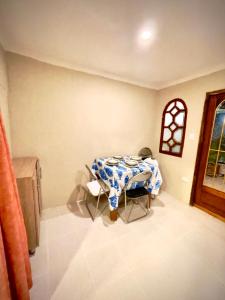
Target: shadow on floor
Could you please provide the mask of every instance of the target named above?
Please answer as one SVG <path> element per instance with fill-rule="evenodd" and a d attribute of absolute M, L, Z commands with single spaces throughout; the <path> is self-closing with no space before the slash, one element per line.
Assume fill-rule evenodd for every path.
<path fill-rule="evenodd" d="M 86 198 L 89 204 L 89 210 L 90 208 L 92 214 L 94 215 L 96 203 L 96 198 L 90 195 L 84 186 L 81 185 L 77 185 L 73 191 L 67 203 L 67 206 L 70 211 L 75 215 L 82 218 L 90 218 L 90 215 L 86 207 Z M 99 210 L 96 216 L 97 217 L 102 214 L 101 213 L 101 212 L 108 202 L 108 201 L 104 195 L 100 197 Z M 109 211 L 107 207 L 105 209 L 108 213 L 109 216 Z"/>
<path fill-rule="evenodd" d="M 152 208 L 157 207 L 165 207 L 165 205 L 159 198 L 155 197 L 153 200 L 152 198 L 151 205 Z"/>
<path fill-rule="evenodd" d="M 85 187 L 80 184 L 76 186 L 71 194 L 67 204 L 68 209 L 75 215 L 82 218 L 90 218 L 90 216 L 85 206 L 85 200 L 87 196 L 87 192 L 88 193 Z"/>

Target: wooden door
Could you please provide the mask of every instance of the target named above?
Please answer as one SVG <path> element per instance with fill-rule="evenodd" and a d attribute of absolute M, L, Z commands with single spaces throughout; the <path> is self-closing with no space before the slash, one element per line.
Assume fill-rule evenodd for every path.
<path fill-rule="evenodd" d="M 195 171 L 192 194 L 192 204 L 193 204 L 207 210 L 212 213 L 225 218 L 225 91 L 215 93 L 209 93 L 206 99 L 202 124 L 200 139 Z"/>

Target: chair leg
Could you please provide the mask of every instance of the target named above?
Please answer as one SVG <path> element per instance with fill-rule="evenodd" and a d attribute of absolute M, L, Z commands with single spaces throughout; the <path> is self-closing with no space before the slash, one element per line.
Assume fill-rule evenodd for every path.
<path fill-rule="evenodd" d="M 138 204 L 140 207 L 145 213 L 146 214 L 142 216 L 130 221 L 130 217 L 132 213 L 133 209 L 135 205 L 135 203 L 133 199 L 132 201 L 131 208 L 129 212 L 127 211 L 129 210 L 127 206 L 127 199 L 126 190 L 124 193 L 124 219 L 121 214 L 120 216 L 125 223 L 130 223 L 137 220 L 142 218 L 148 215 L 149 213 L 149 209 L 145 207 L 147 206 L 147 207 L 149 206 L 149 202 L 147 202 L 147 205 L 146 203 L 144 208 L 140 202 Z M 147 197 L 147 201 L 149 200 Z"/>
<path fill-rule="evenodd" d="M 134 202 L 132 200 L 132 205 L 128 216 L 127 219 L 127 223 L 130 223 L 129 218 L 130 218 L 131 214 L 132 211 L 134 206 Z"/>
<path fill-rule="evenodd" d="M 141 203 L 139 203 L 139 205 L 146 214 L 146 216 L 149 212 L 149 209 L 146 208 L 146 205 L 144 205 Z M 147 199 L 147 201 L 148 201 L 148 200 Z"/>
<path fill-rule="evenodd" d="M 130 223 L 128 222 L 131 212 L 131 210 L 127 218 L 126 220 L 127 210 L 127 199 L 126 190 L 125 192 L 125 208 L 124 213 L 125 211 L 125 217 L 126 223 Z M 132 211 L 132 206 L 131 209 Z"/>
<path fill-rule="evenodd" d="M 85 200 L 86 207 L 88 211 L 90 216 L 91 216 L 93 222 L 94 220 L 94 219 L 90 209 L 89 210 L 88 201 L 88 192 L 86 195 L 86 200 L 85 198 L 86 202 Z"/>
<path fill-rule="evenodd" d="M 148 211 L 150 209 L 151 199 L 151 194 L 148 195 L 147 206 Z"/>
<path fill-rule="evenodd" d="M 139 202 L 138 204 L 141 209 L 143 210 L 145 214 L 142 216 L 134 219 L 130 221 L 129 220 L 131 213 L 135 204 L 134 200 L 133 202 L 132 200 L 133 204 L 130 211 L 127 221 L 127 223 L 131 223 L 132 222 L 140 219 L 148 215 L 149 213 L 149 209 L 146 209 L 146 203 L 143 207 L 143 204 Z M 147 202 L 147 206 L 148 204 L 150 202 Z M 149 200 L 147 197 L 147 201 Z"/>
<path fill-rule="evenodd" d="M 99 196 L 98 194 L 97 202 L 94 215 L 94 221 L 96 217 L 99 204 L 101 193 L 101 191 L 99 191 Z"/>
<path fill-rule="evenodd" d="M 95 209 L 94 216 L 93 216 L 88 204 L 88 195 L 90 195 L 88 192 L 86 195 L 85 201 L 86 207 L 94 223 L 95 217 L 96 219 L 97 212 L 99 205 L 101 195 L 101 191 L 100 191 L 97 199 L 97 203 Z M 108 206 L 108 203 L 106 203 L 106 204 L 101 211 L 101 215 Z M 106 195 L 107 197 L 107 194 Z"/>

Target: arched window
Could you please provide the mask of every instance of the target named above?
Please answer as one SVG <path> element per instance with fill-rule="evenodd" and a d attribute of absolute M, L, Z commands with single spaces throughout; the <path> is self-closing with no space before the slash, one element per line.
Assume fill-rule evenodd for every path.
<path fill-rule="evenodd" d="M 184 143 L 185 133 L 186 127 L 187 111 L 187 107 L 185 103 L 182 99 L 177 98 L 170 101 L 166 106 L 163 112 L 161 132 L 160 147 L 159 152 L 175 156 L 181 157 L 182 155 Z"/>

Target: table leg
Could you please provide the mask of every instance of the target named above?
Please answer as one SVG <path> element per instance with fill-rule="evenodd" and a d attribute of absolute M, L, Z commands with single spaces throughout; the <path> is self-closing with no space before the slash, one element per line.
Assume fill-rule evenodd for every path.
<path fill-rule="evenodd" d="M 151 205 L 151 199 L 152 201 L 151 194 L 148 194 L 147 207 L 147 209 L 150 209 Z"/>
<path fill-rule="evenodd" d="M 117 208 L 116 210 L 110 211 L 110 220 L 112 221 L 116 221 L 118 217 L 118 213 Z"/>

